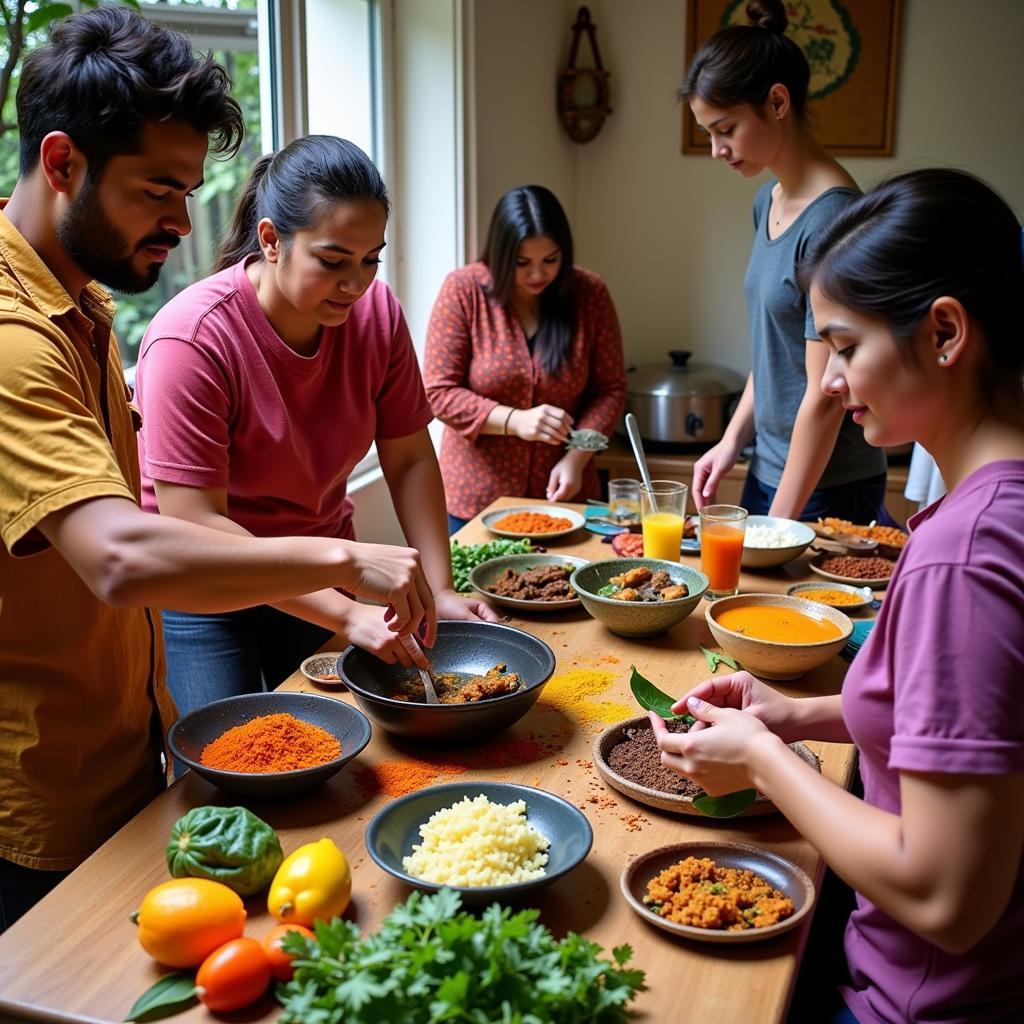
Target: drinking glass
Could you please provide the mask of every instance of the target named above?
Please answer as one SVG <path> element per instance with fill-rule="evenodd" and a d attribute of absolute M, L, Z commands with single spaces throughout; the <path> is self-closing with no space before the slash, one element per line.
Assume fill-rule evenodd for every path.
<path fill-rule="evenodd" d="M 630 525 L 640 522 L 640 481 L 626 478 L 621 478 L 608 481 L 608 497 L 609 517 L 614 521 L 623 525 Z"/>
<path fill-rule="evenodd" d="M 736 505 L 705 505 L 700 511 L 701 570 L 709 578 L 709 586 L 705 594 L 709 600 L 738 594 L 745 532 L 748 514 L 746 510 Z"/>
<path fill-rule="evenodd" d="M 643 544 L 644 557 L 678 562 L 680 558 L 684 519 L 688 489 L 685 484 L 671 481 L 655 480 L 649 486 L 640 484 Z"/>

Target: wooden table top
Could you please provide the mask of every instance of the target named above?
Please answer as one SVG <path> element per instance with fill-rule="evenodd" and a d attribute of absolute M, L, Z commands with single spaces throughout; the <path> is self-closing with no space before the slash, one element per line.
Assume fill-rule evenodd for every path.
<path fill-rule="evenodd" d="M 583 807 L 594 828 L 594 848 L 581 866 L 543 891 L 536 901 L 543 922 L 557 934 L 574 929 L 606 948 L 629 942 L 635 952 L 631 965 L 647 971 L 647 987 L 633 1004 L 637 1020 L 656 1023 L 687 1016 L 720 1024 L 783 1021 L 810 923 L 768 942 L 726 946 L 677 940 L 640 921 L 619 894 L 619 876 L 631 857 L 668 843 L 710 838 L 748 843 L 788 856 L 820 884 L 824 865 L 815 850 L 779 815 L 717 823 L 660 812 L 604 788 L 590 762 L 593 740 L 608 724 L 593 718 L 598 702 L 615 702 L 639 714 L 627 687 L 630 663 L 668 692 L 681 693 L 708 673 L 698 645 L 716 646 L 703 618 L 703 602 L 687 619 L 661 636 L 637 641 L 616 637 L 581 610 L 509 620 L 546 641 L 557 656 L 556 675 L 582 669 L 607 673 L 609 688 L 576 709 L 540 702 L 514 727 L 462 760 L 492 767 L 468 767 L 459 775 L 447 774 L 437 780 L 473 779 L 510 781 L 543 787 Z M 190 772 L 137 815 L 44 900 L 0 938 L 0 1020 L 122 1021 L 135 999 L 164 972 L 138 946 L 128 916 L 151 887 L 168 879 L 163 852 L 174 822 L 195 805 L 240 802 Z M 278 831 L 286 854 L 302 843 L 329 836 L 345 851 L 353 867 L 353 900 L 347 915 L 364 930 L 373 928 L 410 890 L 379 869 L 366 854 L 363 835 L 373 814 L 391 798 L 365 785 L 369 767 L 417 756 L 414 747 L 399 747 L 377 728 L 366 750 L 328 783 L 307 796 L 284 803 L 246 804 Z M 809 576 L 806 556 L 777 570 L 743 574 L 741 589 L 747 592 L 778 591 Z M 846 664 L 837 656 L 822 668 L 783 687 L 795 696 L 838 693 Z M 841 785 L 848 786 L 855 762 L 851 745 L 809 743 L 821 759 L 822 774 Z M 549 550 L 599 559 L 612 554 L 597 535 L 581 531 L 548 544 Z M 246 934 L 261 938 L 273 925 L 262 897 L 247 899 Z M 269 997 L 243 1015 L 246 1021 L 274 1020 L 278 1005 Z M 312 685 L 297 672 L 283 685 L 352 700 L 347 693 Z M 491 537 L 476 518 L 457 535 L 471 544 Z M 174 1018 L 185 1024 L 212 1019 L 198 1006 Z M 544 756 L 516 761 L 539 740 L 551 746 Z M 522 503 L 501 498 L 492 508 Z"/>

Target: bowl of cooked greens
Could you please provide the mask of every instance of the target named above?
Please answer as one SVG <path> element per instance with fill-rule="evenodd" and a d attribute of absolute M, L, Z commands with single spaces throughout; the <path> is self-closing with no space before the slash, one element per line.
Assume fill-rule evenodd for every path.
<path fill-rule="evenodd" d="M 505 729 L 529 712 L 555 668 L 555 655 L 543 641 L 514 627 L 494 622 L 461 621 L 439 621 L 436 644 L 426 652 L 432 663 L 431 678 L 441 703 L 428 705 L 419 672 L 401 665 L 386 663 L 370 653 L 352 645 L 338 658 L 338 672 L 367 718 L 386 731 L 413 740 L 435 743 L 472 743 Z"/>
<path fill-rule="evenodd" d="M 575 571 L 570 580 L 586 611 L 614 633 L 626 636 L 650 636 L 661 632 L 682 621 L 694 610 L 709 585 L 709 579 L 696 569 L 672 561 L 644 558 L 622 558 L 591 562 Z"/>

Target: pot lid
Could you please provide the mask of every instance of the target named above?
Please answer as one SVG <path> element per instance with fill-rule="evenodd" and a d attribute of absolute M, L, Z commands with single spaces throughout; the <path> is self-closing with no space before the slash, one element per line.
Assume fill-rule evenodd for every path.
<path fill-rule="evenodd" d="M 731 395 L 741 392 L 745 385 L 745 378 L 730 368 L 706 363 L 690 362 L 691 352 L 683 350 L 669 350 L 670 362 L 646 363 L 628 370 L 628 392 L 648 396 L 683 397 L 697 395 Z"/>

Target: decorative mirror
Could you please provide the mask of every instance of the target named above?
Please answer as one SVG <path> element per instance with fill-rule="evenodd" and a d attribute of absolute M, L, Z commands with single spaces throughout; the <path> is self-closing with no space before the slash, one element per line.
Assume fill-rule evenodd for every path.
<path fill-rule="evenodd" d="M 576 20 L 572 27 L 572 44 L 567 66 L 558 79 L 558 111 L 560 119 L 571 139 L 579 144 L 589 142 L 597 135 L 605 119 L 612 111 L 610 105 L 609 73 L 603 69 L 596 40 L 596 25 L 592 22 L 588 8 L 584 6 L 579 9 Z M 593 58 L 593 67 L 577 68 L 576 63 L 581 40 L 584 33 L 588 36 Z"/>

